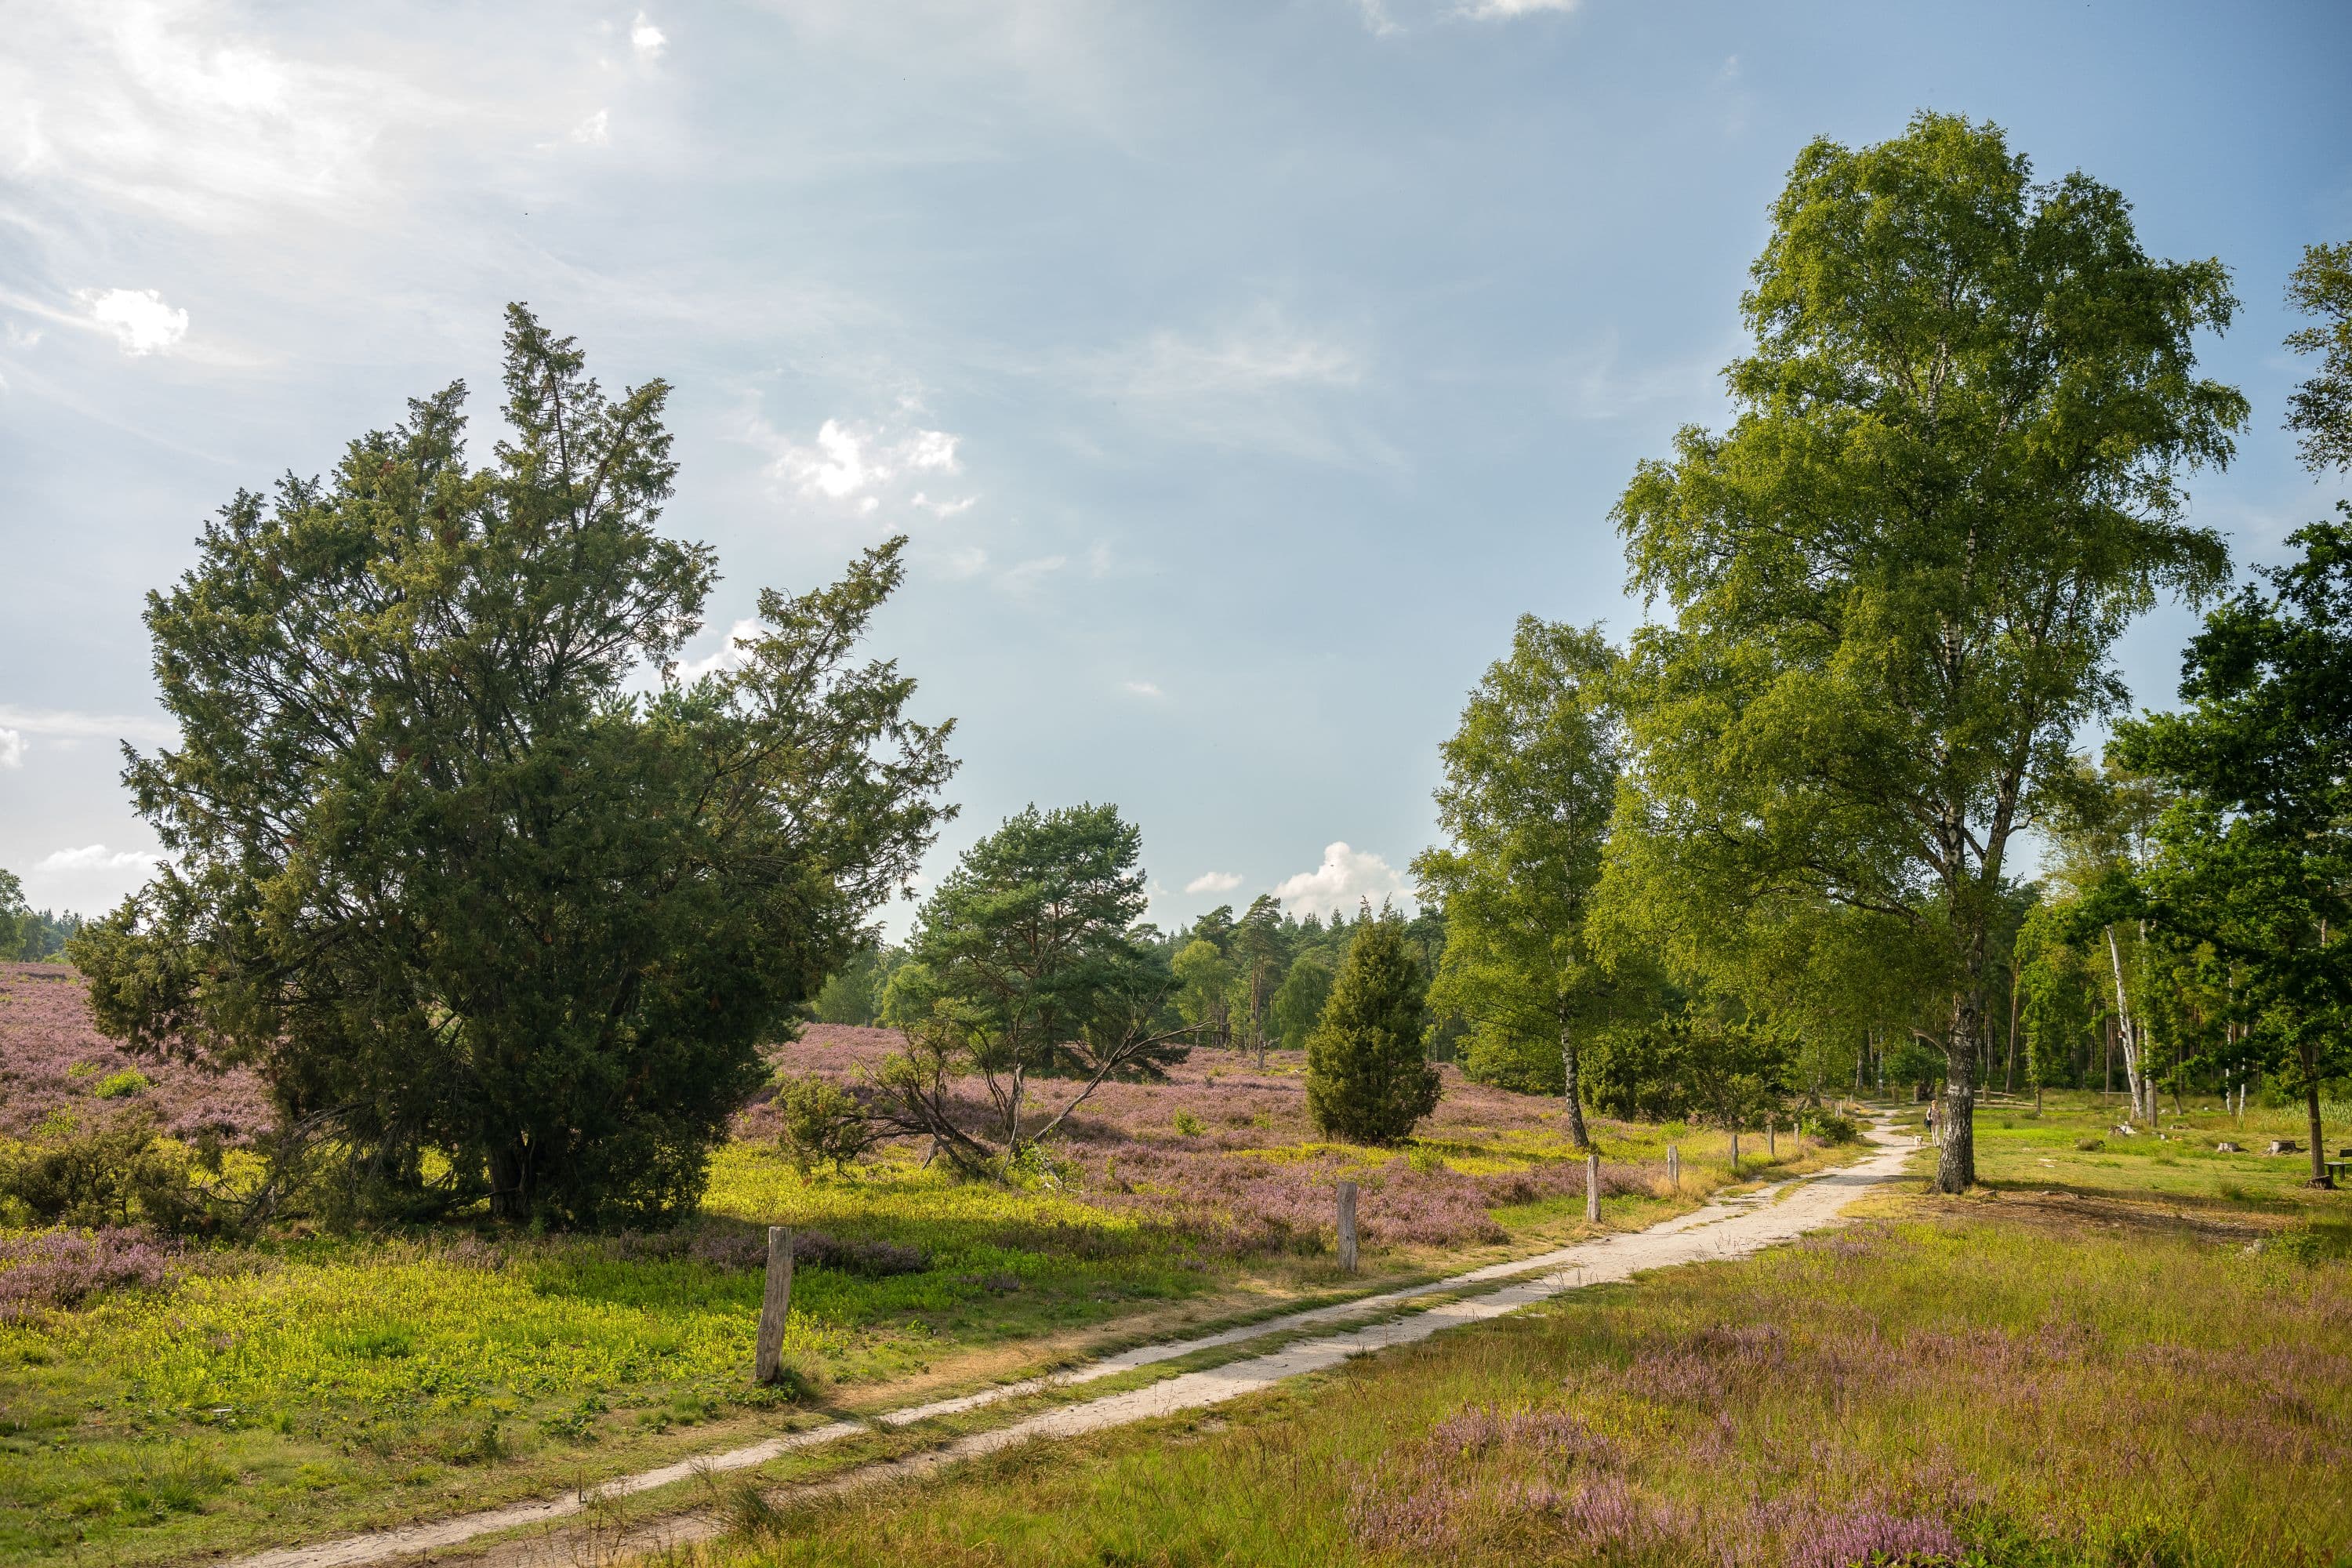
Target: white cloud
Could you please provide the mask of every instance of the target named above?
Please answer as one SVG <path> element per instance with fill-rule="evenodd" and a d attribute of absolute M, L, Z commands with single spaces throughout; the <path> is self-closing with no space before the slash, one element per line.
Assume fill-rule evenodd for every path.
<path fill-rule="evenodd" d="M 1410 893 L 1399 873 L 1376 853 L 1356 851 L 1345 842 L 1333 842 L 1326 847 L 1321 864 L 1314 870 L 1297 874 L 1277 884 L 1272 891 L 1294 912 L 1354 912 L 1360 900 L 1369 899 L 1376 910 L 1387 899 L 1402 904 L 1410 901 Z"/>
<path fill-rule="evenodd" d="M 985 567 L 989 558 L 987 551 L 980 546 L 966 546 L 949 552 L 940 559 L 948 574 L 955 578 L 968 579 L 976 575 Z"/>
<path fill-rule="evenodd" d="M 137 869 L 148 869 L 161 863 L 162 857 L 151 852 L 130 850 L 110 853 L 103 844 L 94 844 L 82 847 L 55 851 L 37 863 L 32 869 L 43 873 Z"/>
<path fill-rule="evenodd" d="M 667 40 L 665 33 L 651 22 L 645 11 L 639 11 L 631 27 L 629 36 L 632 48 L 640 61 L 649 63 L 658 58 L 666 47 Z"/>
<path fill-rule="evenodd" d="M 836 420 L 827 419 L 821 425 L 813 447 L 788 446 L 772 467 L 780 476 L 790 478 L 803 495 L 821 494 L 835 500 L 848 498 L 887 477 L 867 459 L 866 439 Z"/>
<path fill-rule="evenodd" d="M 812 443 L 798 444 L 754 420 L 751 438 L 776 452 L 769 472 L 802 495 L 855 503 L 861 511 L 872 511 L 880 502 L 878 492 L 904 475 L 927 472 L 954 475 L 962 470 L 956 452 L 961 437 L 944 431 L 916 427 L 885 428 L 867 423 L 829 417 L 821 424 Z M 908 503 L 947 517 L 971 505 L 971 499 L 950 502 L 934 500 L 919 491 Z"/>
<path fill-rule="evenodd" d="M 0 768 L 17 769 L 22 768 L 26 744 L 21 732 L 11 728 L 0 727 Z"/>
<path fill-rule="evenodd" d="M 690 683 L 706 675 L 740 668 L 747 661 L 746 646 L 758 638 L 762 629 L 757 619 L 744 618 L 736 621 L 719 647 L 703 658 L 679 661 L 675 669 L 681 683 Z"/>
<path fill-rule="evenodd" d="M 943 520 L 961 513 L 976 504 L 978 497 L 966 497 L 951 501 L 935 500 L 923 492 L 919 491 L 910 500 L 909 505 L 917 509 L 929 511 L 937 518 Z"/>
<path fill-rule="evenodd" d="M 1129 680 L 1123 683 L 1124 689 L 1132 694 L 1147 698 L 1157 699 L 1162 696 L 1161 689 L 1152 682 L 1146 680 Z"/>
<path fill-rule="evenodd" d="M 169 306 L 155 289 L 114 289 L 102 290 L 84 289 L 77 293 L 94 323 L 112 332 L 124 353 L 144 355 L 170 351 L 185 336 L 189 322 L 188 311 Z"/>
<path fill-rule="evenodd" d="M 0 724 L 25 734 L 71 742 L 89 740 L 114 741 L 126 740 L 165 745 L 176 742 L 179 734 L 175 724 L 167 719 L 152 716 L 97 715 L 67 710 L 24 709 L 0 703 Z"/>
<path fill-rule="evenodd" d="M 573 142 L 584 145 L 602 146 L 610 143 L 609 110 L 601 107 L 593 114 L 579 123 L 570 133 L 570 138 Z"/>
<path fill-rule="evenodd" d="M 959 437 L 942 431 L 917 429 L 899 443 L 898 449 L 904 466 L 910 470 L 939 470 L 951 475 L 961 472 L 961 464 L 955 457 Z"/>
<path fill-rule="evenodd" d="M 1507 18 L 1546 12 L 1565 13 L 1577 9 L 1581 0 L 1475 0 L 1475 4 L 1465 5 L 1462 14 L 1479 19 Z"/>
<path fill-rule="evenodd" d="M 1238 874 L 1218 871 L 1209 871 L 1186 883 L 1184 891 L 1189 894 L 1197 894 L 1204 892 L 1227 892 L 1239 886 L 1243 879 Z"/>

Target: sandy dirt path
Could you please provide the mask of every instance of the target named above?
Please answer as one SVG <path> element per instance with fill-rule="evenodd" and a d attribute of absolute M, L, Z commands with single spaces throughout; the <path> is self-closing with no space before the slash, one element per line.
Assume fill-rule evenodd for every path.
<path fill-rule="evenodd" d="M 641 1555 L 719 1534 L 725 1523 L 712 1510 L 692 1510 L 607 1529 L 592 1521 L 570 1523 L 597 1506 L 689 1479 L 750 1468 L 791 1452 L 1104 1378 L 1210 1349 L 1371 1317 L 1380 1320 L 1139 1388 L 1053 1408 L 905 1458 L 879 1461 L 774 1493 L 777 1501 L 884 1484 L 1030 1441 L 1076 1436 L 1227 1402 L 1449 1329 L 1487 1321 L 1589 1285 L 1622 1280 L 1638 1272 L 1695 1261 L 1739 1258 L 1832 1224 L 1852 1200 L 1896 1174 L 1917 1141 L 1874 1128 L 1868 1135 L 1879 1148 L 1854 1164 L 1716 1202 L 1640 1232 L 1618 1234 L 1384 1294 L 1272 1319 L 1209 1335 L 1138 1347 L 1068 1371 L 877 1415 L 869 1421 L 840 1421 L 544 1500 L 237 1559 L 226 1568 L 338 1568 L 451 1552 L 491 1535 L 550 1527 L 485 1546 L 475 1560 L 501 1568 L 568 1568 Z M 1414 1310 L 1415 1299 L 1468 1290 L 1509 1279 L 1517 1283 Z"/>

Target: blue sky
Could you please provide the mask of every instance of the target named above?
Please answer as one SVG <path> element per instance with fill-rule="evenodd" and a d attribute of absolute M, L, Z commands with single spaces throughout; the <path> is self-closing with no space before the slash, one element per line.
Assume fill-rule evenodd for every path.
<path fill-rule="evenodd" d="M 456 377 L 475 386 L 478 442 L 491 438 L 499 305 L 520 298 L 583 342 L 607 385 L 667 377 L 683 477 L 666 525 L 718 547 L 724 576 L 693 658 L 718 657 L 762 584 L 805 587 L 888 531 L 912 536 L 912 574 L 876 638 L 920 679 L 924 716 L 957 716 L 962 808 L 930 869 L 1021 804 L 1113 799 L 1142 825 L 1161 921 L 1279 889 L 1300 909 L 1381 896 L 1432 834 L 1435 747 L 1518 614 L 1632 626 L 1609 505 L 1681 423 L 1723 421 L 1718 369 L 1741 345 L 1736 304 L 1772 196 L 1805 139 L 1883 140 L 1923 106 L 1999 121 L 2046 177 L 2079 167 L 2126 193 L 2153 252 L 2223 258 L 2245 305 L 2206 367 L 2246 390 L 2257 412 L 2232 469 L 2194 480 L 2195 511 L 2254 562 L 2327 503 L 2277 427 L 2297 366 L 2283 350 L 2282 280 L 2305 242 L 2352 237 L 2352 10 L 2338 5 L 1648 5 L 1627 0 L 1298 0 L 1290 4 L 840 3 L 313 6 L 83 1 L 9 6 L 0 65 L 0 855 L 37 902 L 98 910 L 142 880 L 154 843 L 116 783 L 115 740 L 169 737 L 153 699 L 141 596 L 189 564 L 201 520 L 237 488 L 329 468 L 343 441 Z M 2143 700 L 2168 698 L 2189 616 L 2168 607 L 2131 635 L 2123 666 Z"/>

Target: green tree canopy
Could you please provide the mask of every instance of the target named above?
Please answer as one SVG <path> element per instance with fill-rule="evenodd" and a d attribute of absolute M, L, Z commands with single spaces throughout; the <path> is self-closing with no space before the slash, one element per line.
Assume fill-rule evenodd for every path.
<path fill-rule="evenodd" d="M 2352 944 L 2346 936 L 2352 908 L 2352 510 L 2344 521 L 2312 524 L 2290 537 L 2301 556 L 2215 608 L 2190 646 L 2180 691 L 2186 709 L 2119 723 L 2112 751 L 2126 764 L 2153 773 L 2184 792 L 2156 824 L 2157 851 L 2137 879 L 2151 921 L 2191 942 L 2206 943 L 2231 965 L 2239 1005 L 2289 1087 L 2306 1098 L 2315 1182 L 2328 1180 L 2321 1158 L 2320 1084 L 2352 1068 L 2345 1026 L 2352 1005 Z"/>
<path fill-rule="evenodd" d="M 488 1196 L 497 1215 L 572 1222 L 683 1206 L 699 1195 L 707 1153 L 761 1071 L 757 1053 L 860 940 L 866 913 L 911 874 L 941 818 L 947 731 L 907 719 L 913 684 L 888 663 L 851 661 L 869 616 L 901 580 L 898 542 L 867 552 L 839 583 L 796 598 L 765 591 L 741 667 L 680 686 L 667 663 L 697 628 L 713 571 L 709 549 L 656 531 L 675 472 L 658 381 L 610 400 L 586 374 L 582 353 L 516 305 L 507 316 L 505 416 L 512 433 L 483 469 L 465 460 L 462 383 L 413 405 L 406 424 L 352 441 L 331 480 L 283 479 L 273 499 L 241 491 L 204 531 L 196 565 L 146 609 L 163 700 L 181 725 L 178 747 L 129 757 L 125 779 L 172 856 L 155 881 L 74 942 L 101 1028 L 137 1046 L 259 1068 L 291 1133 L 341 1152 L 362 1188 L 405 1203 Z M 650 665 L 662 678 L 649 697 L 630 684 Z M 445 1156 L 447 1175 L 426 1181 L 427 1152 Z"/>
<path fill-rule="evenodd" d="M 1463 1016 L 1472 1033 L 1468 1061 L 1475 1075 L 1523 1089 L 1549 1089 L 1566 1097 L 1571 1138 L 1580 1146 L 1587 1142 L 1578 1081 L 1579 1034 L 1617 998 L 1615 977 L 1597 962 L 1587 931 L 1622 764 L 1621 728 L 1607 694 L 1617 656 L 1597 627 L 1580 628 L 1521 617 L 1508 657 L 1491 665 L 1440 752 L 1445 777 L 1434 795 L 1450 846 L 1427 849 L 1412 862 L 1425 898 L 1442 898 L 1447 919 L 1444 951 L 1431 1004 Z"/>
<path fill-rule="evenodd" d="M 1423 1054 L 1426 983 L 1410 952 L 1402 919 L 1388 914 L 1358 922 L 1322 1014 L 1307 1040 L 1307 1105 L 1312 1121 L 1326 1135 L 1354 1142 L 1390 1144 L 1407 1137 L 1420 1120 L 1434 1108 L 1440 1094 L 1439 1074 Z"/>
<path fill-rule="evenodd" d="M 2158 261 L 2142 251 L 2124 197 L 2079 173 L 2041 186 L 1997 128 L 1923 113 L 1899 139 L 1857 150 L 1818 140 L 1798 157 L 1742 305 L 1756 347 L 1727 371 L 1738 416 L 1725 434 L 1685 428 L 1671 459 L 1643 464 L 1617 507 L 1634 585 L 1673 614 L 1635 635 L 1624 691 L 1641 765 L 1617 832 L 1658 845 L 1673 873 L 1653 883 L 1721 910 L 1816 899 L 1880 917 L 1891 945 L 1919 946 L 1939 967 L 1952 1112 L 1936 1182 L 1948 1192 L 1973 1182 L 1972 1081 L 2006 868 L 2016 832 L 2035 818 L 2044 782 L 2068 768 L 2075 729 L 2124 700 L 2109 654 L 2123 628 L 2162 593 L 2207 594 L 2228 570 L 2222 541 L 2185 520 L 2184 473 L 2228 459 L 2247 406 L 2237 391 L 2195 375 L 2195 333 L 2227 324 L 2234 304 L 2220 263 Z"/>
<path fill-rule="evenodd" d="M 921 1011 L 907 1052 L 886 1064 L 876 1112 L 897 1133 L 926 1136 L 966 1173 L 996 1173 L 1054 1134 L 1101 1082 L 1115 1075 L 1157 1079 L 1187 1050 L 1190 1029 L 1158 1026 L 1175 983 L 1166 958 L 1139 922 L 1147 900 L 1139 830 L 1107 803 L 1039 811 L 1033 804 L 971 847 L 920 910 L 908 945 L 910 962 L 892 981 L 893 1007 Z M 1034 1121 L 1027 1100 L 1033 1079 L 1079 1077 L 1079 1092 Z M 978 1076 L 989 1104 L 977 1119 L 959 1104 L 954 1079 Z"/>
<path fill-rule="evenodd" d="M 1334 964 L 1321 951 L 1303 952 L 1293 961 L 1273 999 L 1272 1015 L 1276 1034 L 1286 1048 L 1302 1050 L 1328 1000 L 1334 978 Z"/>

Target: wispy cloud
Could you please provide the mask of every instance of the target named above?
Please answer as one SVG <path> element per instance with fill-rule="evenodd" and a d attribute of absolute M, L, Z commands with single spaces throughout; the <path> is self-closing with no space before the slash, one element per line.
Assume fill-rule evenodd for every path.
<path fill-rule="evenodd" d="M 1542 13 L 1568 13 L 1579 8 L 1581 0 L 1474 0 L 1461 7 L 1460 14 L 1480 20 L 1505 19 Z"/>
<path fill-rule="evenodd" d="M 1323 460 L 1339 460 L 1366 446 L 1333 405 L 1362 389 L 1369 377 L 1363 353 L 1329 334 L 1304 329 L 1268 305 L 1229 321 L 1196 330 L 1161 329 L 1123 347 L 1080 356 L 1066 369 L 1160 433 L 1217 446 L 1277 451 Z"/>
<path fill-rule="evenodd" d="M 178 740 L 178 729 L 168 718 L 96 714 L 67 710 L 29 709 L 0 704 L 0 725 L 21 734 L 72 742 L 92 740 L 111 742 L 125 740 L 151 744 L 171 744 Z"/>
<path fill-rule="evenodd" d="M 1212 870 L 1196 877 L 1185 885 L 1184 891 L 1189 894 L 1198 894 L 1205 892 L 1220 893 L 1229 891 L 1241 885 L 1243 879 L 1239 874 Z"/>
<path fill-rule="evenodd" d="M 16 729 L 0 726 L 0 769 L 20 769 L 23 765 L 26 744 L 23 734 Z"/>
<path fill-rule="evenodd" d="M 1161 689 L 1155 683 L 1146 680 L 1128 680 L 1123 683 L 1123 689 L 1131 694 L 1150 699 L 1160 699 L 1163 694 Z"/>
<path fill-rule="evenodd" d="M 1061 571 L 1067 563 L 1067 556 L 1061 554 L 1054 554 L 1029 559 L 1007 568 L 996 575 L 995 582 L 1000 588 L 1016 595 L 1031 593 L 1047 577 Z"/>

